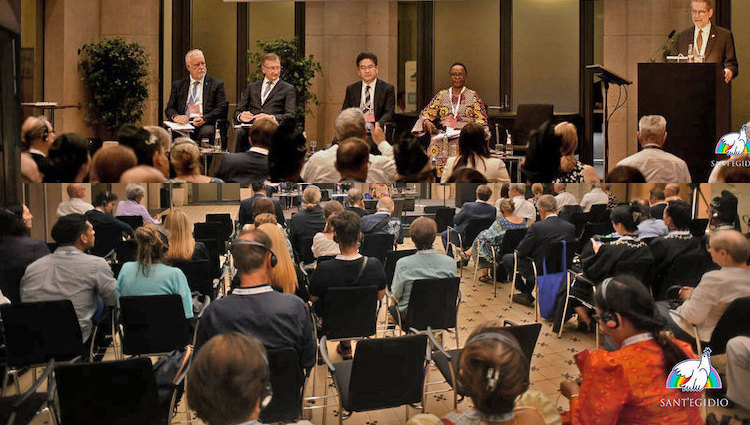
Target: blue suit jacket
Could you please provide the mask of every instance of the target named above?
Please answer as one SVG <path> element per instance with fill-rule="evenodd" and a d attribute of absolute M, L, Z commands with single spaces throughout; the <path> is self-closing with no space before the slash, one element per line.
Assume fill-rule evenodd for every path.
<path fill-rule="evenodd" d="M 458 233 L 463 234 L 470 220 L 475 219 L 495 219 L 497 215 L 497 211 L 495 207 L 487 203 L 481 202 L 467 202 L 462 206 L 460 212 L 454 216 L 454 227 Z"/>

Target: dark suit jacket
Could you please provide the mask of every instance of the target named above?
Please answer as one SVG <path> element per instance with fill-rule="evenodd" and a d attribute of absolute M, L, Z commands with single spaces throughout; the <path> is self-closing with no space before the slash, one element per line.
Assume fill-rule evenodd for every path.
<path fill-rule="evenodd" d="M 110 225 L 116 227 L 125 234 L 132 236 L 134 235 L 134 231 L 132 227 L 126 223 L 118 219 L 114 216 L 103 212 L 97 209 L 93 209 L 88 211 L 84 214 L 96 232 L 97 227 Z"/>
<path fill-rule="evenodd" d="M 650 212 L 652 217 L 658 219 L 663 219 L 663 215 L 665 208 L 666 210 L 667 204 L 665 203 L 659 203 L 661 204 L 656 204 L 650 207 Z"/>
<path fill-rule="evenodd" d="M 0 289 L 6 297 L 10 299 L 12 303 L 20 303 L 20 283 L 27 266 L 38 259 L 50 253 L 48 246 L 43 241 L 26 237 L 6 236 L 0 238 L 0 256 L 3 260 L 0 263 Z"/>
<path fill-rule="evenodd" d="M 497 215 L 497 211 L 495 207 L 489 204 L 482 202 L 467 202 L 461 206 L 460 212 L 456 214 L 453 221 L 457 232 L 463 235 L 468 224 L 473 219 L 494 219 Z"/>
<path fill-rule="evenodd" d="M 252 151 L 237 153 L 226 153 L 223 157 L 217 173 L 217 177 L 228 183 L 259 183 L 268 179 L 269 173 L 268 156 L 261 153 Z"/>
<path fill-rule="evenodd" d="M 375 120 L 383 127 L 387 123 L 393 121 L 396 100 L 395 97 L 395 90 L 393 85 L 383 80 L 377 79 L 374 92 L 373 104 Z M 362 88 L 363 82 L 359 81 L 348 86 L 347 85 L 345 99 L 341 110 L 352 107 L 359 108 L 362 100 Z"/>
<path fill-rule="evenodd" d="M 39 172 L 43 175 L 47 174 L 50 168 L 49 159 L 43 155 L 36 153 L 30 152 L 30 155 L 37 165 Z"/>
<path fill-rule="evenodd" d="M 705 52 L 705 62 L 718 63 L 731 70 L 735 79 L 738 75 L 738 64 L 735 51 L 733 35 L 729 30 L 719 27 L 712 23 L 710 33 Z M 687 55 L 689 45 L 694 44 L 695 26 L 691 26 L 677 35 L 677 40 L 674 49 L 673 54 L 680 54 Z"/>
<path fill-rule="evenodd" d="M 572 224 L 556 216 L 551 216 L 544 220 L 535 222 L 528 230 L 522 240 L 518 245 L 517 250 L 520 256 L 530 256 L 538 263 L 543 259 L 547 245 L 550 243 L 565 240 L 571 240 L 575 238 L 575 226 Z"/>
<path fill-rule="evenodd" d="M 294 86 L 280 79 L 279 79 L 272 89 L 267 98 L 265 103 L 261 105 L 261 99 L 263 80 L 250 83 L 243 93 L 242 100 L 236 111 L 234 119 L 236 123 L 239 123 L 239 115 L 243 112 L 248 111 L 253 114 L 264 113 L 274 116 L 279 123 L 286 119 L 296 119 L 296 90 Z"/>
<path fill-rule="evenodd" d="M 256 193 L 251 197 L 241 201 L 238 219 L 240 226 L 244 226 L 246 224 L 252 224 L 254 220 L 253 211 L 253 204 L 255 200 L 261 197 L 271 199 L 274 205 L 277 222 L 283 226 L 285 226 L 285 220 L 282 207 L 280 201 L 272 198 L 262 193 Z"/>
<path fill-rule="evenodd" d="M 203 93 L 203 117 L 206 124 L 215 125 L 216 121 L 220 119 L 226 120 L 228 112 L 228 104 L 225 94 L 224 83 L 220 80 L 206 76 L 204 80 Z M 190 84 L 190 76 L 172 83 L 170 98 L 165 109 L 165 115 L 168 120 L 172 120 L 175 115 L 184 115 L 188 98 L 188 91 Z"/>

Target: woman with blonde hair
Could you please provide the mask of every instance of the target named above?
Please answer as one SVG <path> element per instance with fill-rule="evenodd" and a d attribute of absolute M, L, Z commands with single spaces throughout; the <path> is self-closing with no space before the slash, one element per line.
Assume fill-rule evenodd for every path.
<path fill-rule="evenodd" d="M 170 161 L 177 176 L 170 181 L 178 182 L 201 183 L 224 183 L 221 179 L 207 176 L 202 174 L 200 161 L 201 157 L 199 149 L 196 143 L 190 139 L 185 137 L 181 137 L 176 139 L 170 152 Z"/>
<path fill-rule="evenodd" d="M 283 232 L 277 225 L 270 223 L 266 223 L 256 227 L 271 239 L 272 245 L 272 249 L 277 258 L 277 262 L 272 271 L 271 276 L 271 286 L 278 291 L 288 294 L 296 294 L 298 287 L 298 277 L 293 260 L 288 251 L 286 238 Z"/>
<path fill-rule="evenodd" d="M 553 183 L 579 183 L 583 182 L 592 183 L 599 183 L 600 179 L 596 171 L 592 166 L 582 163 L 576 159 L 575 154 L 578 142 L 577 129 L 572 123 L 567 122 L 563 122 L 554 126 L 554 133 L 562 139 L 561 145 L 560 174 L 557 178 L 553 180 Z"/>
<path fill-rule="evenodd" d="M 169 219 L 167 225 L 169 233 L 168 241 L 169 243 L 169 248 L 165 255 L 166 262 L 173 264 L 181 262 L 203 260 L 209 260 L 210 256 L 207 247 L 201 242 L 196 242 L 193 236 L 193 224 L 184 212 L 180 210 L 173 210 L 169 215 Z"/>
<path fill-rule="evenodd" d="M 123 265 L 117 280 L 117 297 L 132 296 L 179 294 L 182 299 L 185 317 L 189 319 L 193 317 L 192 300 L 191 292 L 184 273 L 180 269 L 164 264 L 164 254 L 167 250 L 168 244 L 167 238 L 153 224 L 146 224 L 135 231 L 135 239 L 137 243 L 136 262 L 128 262 Z"/>

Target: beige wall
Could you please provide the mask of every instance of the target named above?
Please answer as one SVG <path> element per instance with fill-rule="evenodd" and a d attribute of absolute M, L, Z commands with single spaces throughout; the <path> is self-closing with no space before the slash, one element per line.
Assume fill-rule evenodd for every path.
<path fill-rule="evenodd" d="M 159 0 L 48 0 L 45 5 L 45 63 L 44 76 L 45 86 L 44 101 L 57 101 L 60 104 L 76 104 L 85 102 L 85 94 L 77 64 L 79 58 L 77 52 L 84 44 L 115 36 L 123 36 L 128 42 L 140 42 L 149 56 L 149 97 L 144 106 L 143 125 L 157 124 L 159 115 L 157 109 L 158 68 Z M 84 124 L 85 110 L 66 109 L 55 113 L 55 125 L 58 133 L 76 132 L 93 137 L 93 131 Z"/>
<path fill-rule="evenodd" d="M 344 99 L 346 86 L 359 79 L 355 62 L 356 56 L 363 51 L 375 52 L 379 60 L 379 77 L 394 84 L 397 79 L 397 22 L 398 10 L 396 2 L 371 1 L 352 1 L 306 2 L 306 54 L 315 56 L 322 66 L 322 73 L 314 82 L 312 90 L 317 93 L 320 104 L 316 107 L 312 107 L 313 115 L 306 118 L 306 129 L 307 139 L 316 141 L 319 148 L 327 145 L 333 138 L 333 121 L 340 111 Z"/>
<path fill-rule="evenodd" d="M 732 30 L 735 41 L 735 47 L 740 67 L 740 77 L 732 81 L 732 131 L 739 131 L 742 125 L 750 121 L 750 78 L 747 78 L 748 67 L 746 66 L 750 50 L 750 6 L 750 1 L 746 0 L 732 0 Z"/>
<path fill-rule="evenodd" d="M 226 3 L 219 0 L 192 1 L 193 8 L 192 15 L 193 28 L 192 39 L 192 48 L 201 49 L 204 53 L 207 65 L 208 74 L 223 81 L 225 85 L 225 92 L 230 103 L 235 103 L 235 95 L 237 88 L 236 78 L 237 60 L 237 3 Z"/>

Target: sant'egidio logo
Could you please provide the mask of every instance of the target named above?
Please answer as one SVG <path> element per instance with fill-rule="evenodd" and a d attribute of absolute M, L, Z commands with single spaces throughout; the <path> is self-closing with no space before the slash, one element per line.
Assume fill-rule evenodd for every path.
<path fill-rule="evenodd" d="M 738 156 L 746 153 L 750 153 L 750 143 L 748 139 L 747 125 L 746 123 L 738 133 L 730 133 L 723 136 L 717 144 L 715 152 L 717 154 L 722 154 L 732 156 Z"/>
<path fill-rule="evenodd" d="M 706 388 L 713 389 L 717 389 L 722 388 L 722 383 L 719 375 L 715 369 L 711 366 L 710 359 L 711 348 L 706 347 L 699 359 L 690 359 L 682 361 L 674 366 L 666 381 L 666 387 L 669 389 L 682 389 L 683 392 L 700 392 Z"/>

